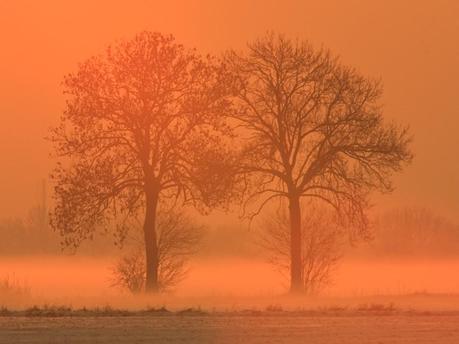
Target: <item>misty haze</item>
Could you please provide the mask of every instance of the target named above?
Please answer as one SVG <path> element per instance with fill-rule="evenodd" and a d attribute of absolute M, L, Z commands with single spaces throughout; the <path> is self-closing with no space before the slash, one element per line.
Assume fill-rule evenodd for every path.
<path fill-rule="evenodd" d="M 112 3 L 108 1 L 68 3 L 50 0 L 39 2 L 26 0 L 0 3 L 0 119 L 0 343 L 459 343 L 459 186 L 457 81 L 459 77 L 459 4 L 451 0 L 372 3 L 360 1 L 189 1 Z"/>

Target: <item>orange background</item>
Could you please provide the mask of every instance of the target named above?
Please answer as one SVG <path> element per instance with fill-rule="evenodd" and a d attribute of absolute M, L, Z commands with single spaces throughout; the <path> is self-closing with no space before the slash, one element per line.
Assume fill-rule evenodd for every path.
<path fill-rule="evenodd" d="M 457 219 L 459 212 L 459 161 L 458 157 L 459 137 L 459 107 L 457 82 L 459 78 L 459 2 L 455 1 L 317 1 L 213 1 L 0 1 L 0 217 L 22 214 L 37 201 L 39 181 L 47 176 L 52 165 L 49 146 L 43 139 L 49 126 L 55 123 L 63 105 L 60 83 L 65 74 L 74 70 L 78 62 L 100 52 L 114 39 L 127 38 L 142 30 L 154 30 L 174 34 L 179 41 L 207 52 L 218 52 L 231 47 L 241 49 L 247 40 L 252 40 L 269 29 L 308 39 L 318 46 L 324 45 L 341 56 L 343 61 L 358 68 L 362 73 L 383 79 L 385 87 L 384 103 L 386 116 L 411 125 L 415 139 L 413 147 L 416 155 L 414 162 L 397 180 L 397 190 L 392 197 L 377 198 L 384 204 L 400 203 L 417 204 L 432 207 Z"/>

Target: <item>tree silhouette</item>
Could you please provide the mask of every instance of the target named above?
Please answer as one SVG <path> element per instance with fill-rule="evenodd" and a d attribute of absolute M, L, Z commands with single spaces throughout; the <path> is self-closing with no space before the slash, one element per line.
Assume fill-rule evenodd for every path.
<path fill-rule="evenodd" d="M 158 210 L 157 219 L 158 275 L 158 287 L 160 291 L 167 291 L 171 289 L 185 277 L 187 272 L 187 260 L 198 250 L 198 246 L 204 234 L 202 227 L 198 226 L 185 214 L 174 209 Z M 128 253 L 121 257 L 112 270 L 113 280 L 113 285 L 129 291 L 135 294 L 144 290 L 146 273 L 145 258 L 142 254 L 143 238 L 138 238 L 136 234 L 132 239 L 134 241 L 134 245 Z"/>
<path fill-rule="evenodd" d="M 202 57 L 194 50 L 188 50 L 175 42 L 173 37 L 157 33 L 143 32 L 131 40 L 118 42 L 107 49 L 105 54 L 93 57 L 81 64 L 76 72 L 66 76 L 64 82 L 67 104 L 58 126 L 52 129 L 50 137 L 60 160 L 53 174 L 55 189 L 55 206 L 51 220 L 51 225 L 62 233 L 66 245 L 78 246 L 81 240 L 92 237 L 97 228 L 108 230 L 114 226 L 122 233 L 132 217 L 144 213 L 144 232 L 146 256 L 146 291 L 158 291 L 158 246 L 156 228 L 156 217 L 158 202 L 192 204 L 203 210 L 221 203 L 221 198 L 232 182 L 223 165 L 229 156 L 225 150 L 225 135 L 229 132 L 222 115 L 229 104 L 225 99 L 226 72 L 222 64 L 210 56 Z"/>
<path fill-rule="evenodd" d="M 226 53 L 226 60 L 234 73 L 236 97 L 233 116 L 242 135 L 247 138 L 242 151 L 240 170 L 246 177 L 247 184 L 245 210 L 251 216 L 256 216 L 269 201 L 278 198 L 286 198 L 289 204 L 290 232 L 290 288 L 293 293 L 302 289 L 302 279 L 301 198 L 312 198 L 323 201 L 335 209 L 343 222 L 353 223 L 345 226 L 354 229 L 353 234 L 364 234 L 367 223 L 365 213 L 369 192 L 374 189 L 390 191 L 392 187 L 390 177 L 393 172 L 402 169 L 403 163 L 411 160 L 407 130 L 384 122 L 379 102 L 382 92 L 381 83 L 363 77 L 354 69 L 344 66 L 326 50 L 314 50 L 307 42 L 293 41 L 279 35 L 270 34 L 248 45 L 247 54 L 233 52 Z"/>
<path fill-rule="evenodd" d="M 302 270 L 302 291 L 308 294 L 316 294 L 332 282 L 332 273 L 341 258 L 343 251 L 344 236 L 345 230 L 340 226 L 333 213 L 325 206 L 319 206 L 314 202 L 310 202 L 307 207 L 303 207 L 301 211 L 308 210 L 308 216 L 303 216 L 301 224 L 302 256 L 301 266 Z M 290 237 L 291 233 L 288 212 L 284 204 L 275 212 L 270 212 L 269 215 L 265 216 L 261 230 L 260 241 L 261 246 L 268 252 L 268 261 L 283 272 L 288 271 L 290 266 L 290 246 L 291 241 Z"/>

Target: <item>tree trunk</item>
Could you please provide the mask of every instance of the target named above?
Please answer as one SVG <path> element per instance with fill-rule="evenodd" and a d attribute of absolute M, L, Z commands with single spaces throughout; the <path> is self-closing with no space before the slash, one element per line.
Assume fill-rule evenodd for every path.
<path fill-rule="evenodd" d="M 145 292 L 158 292 L 159 288 L 158 279 L 158 251 L 156 229 L 156 215 L 159 193 L 157 189 L 154 185 L 148 185 L 146 188 L 146 210 L 144 226 L 144 232 L 146 256 L 146 277 Z"/>
<path fill-rule="evenodd" d="M 302 267 L 302 255 L 301 220 L 301 216 L 300 201 L 297 195 L 289 197 L 290 225 L 291 233 L 291 249 L 290 284 L 290 293 L 298 293 L 302 291 L 302 274 L 303 276 Z"/>

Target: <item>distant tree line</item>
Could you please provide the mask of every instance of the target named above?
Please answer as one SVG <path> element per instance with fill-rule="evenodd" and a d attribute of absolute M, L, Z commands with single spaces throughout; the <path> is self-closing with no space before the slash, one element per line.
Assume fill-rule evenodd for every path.
<path fill-rule="evenodd" d="M 417 207 L 400 207 L 385 211 L 376 217 L 374 225 L 374 240 L 370 243 L 370 247 L 372 254 L 389 257 L 418 257 L 423 256 L 431 258 L 438 257 L 457 257 L 459 253 L 459 225 L 427 208 Z"/>
<path fill-rule="evenodd" d="M 59 234 L 52 229 L 47 222 L 43 223 L 42 208 L 38 206 L 31 208 L 26 216 L 22 217 L 13 217 L 0 219 L 0 256 L 11 255 L 37 255 L 42 254 L 46 255 L 71 254 L 75 252 L 72 248 L 61 246 L 62 239 Z M 109 241 L 105 233 L 98 233 L 93 240 L 87 242 L 79 248 L 79 253 L 90 255 L 111 255 L 117 252 L 117 248 Z"/>

